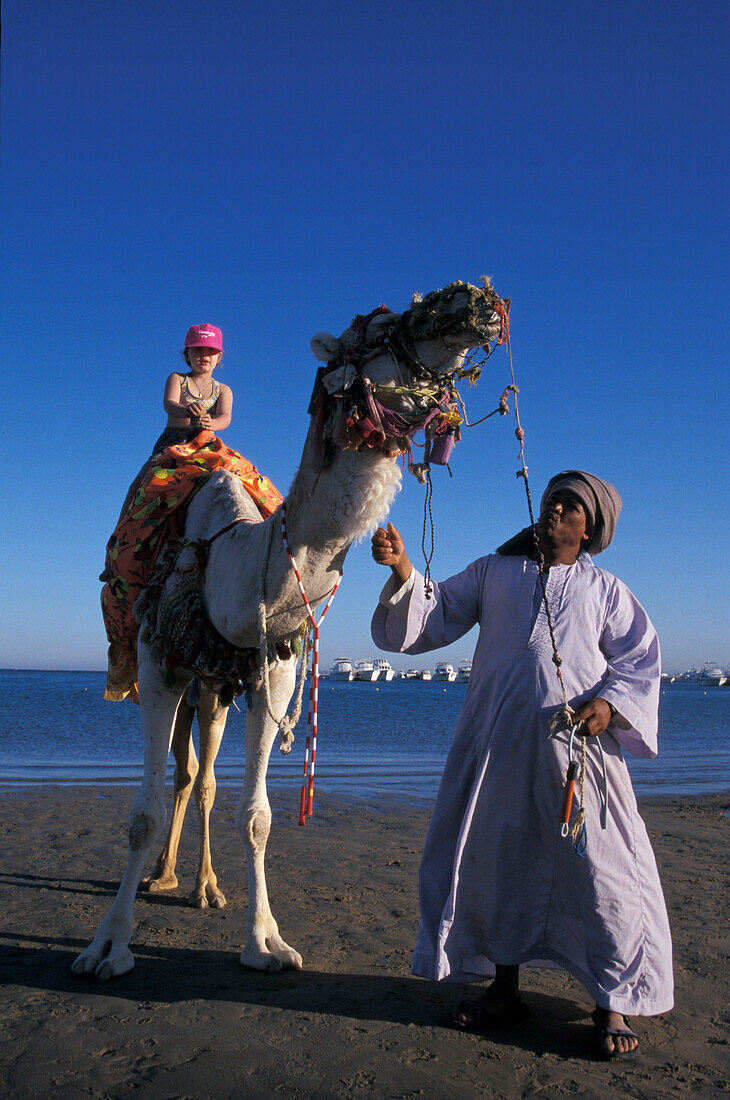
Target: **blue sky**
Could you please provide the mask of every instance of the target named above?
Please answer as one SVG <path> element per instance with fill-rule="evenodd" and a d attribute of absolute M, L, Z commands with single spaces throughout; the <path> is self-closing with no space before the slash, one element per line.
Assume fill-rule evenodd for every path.
<path fill-rule="evenodd" d="M 299 462 L 314 371 L 308 340 L 316 330 L 342 331 L 353 315 L 385 302 L 398 311 L 413 293 L 490 273 L 500 294 L 512 297 L 513 350 L 533 490 L 560 468 L 584 467 L 616 483 L 625 501 L 615 543 L 598 562 L 630 584 L 660 629 L 667 668 L 730 659 L 728 636 L 727 279 L 727 54 L 730 7 L 724 2 L 452 2 L 320 3 L 160 0 L 7 0 L 3 6 L 2 61 L 4 382 L 8 411 L 0 431 L 5 455 L 0 666 L 103 669 L 106 651 L 97 577 L 126 487 L 164 424 L 161 393 L 190 323 L 212 322 L 223 328 L 227 352 L 220 376 L 234 389 L 234 420 L 223 436 L 286 491 Z M 451 575 L 526 523 L 511 417 L 466 432 L 448 472 L 435 473 L 436 577 Z M 374 654 L 368 623 L 383 577 L 361 544 L 348 557 L 344 582 L 322 632 L 323 661 Z M 423 489 L 407 476 L 391 516 L 419 560 Z M 469 404 L 473 416 L 490 410 L 509 379 L 504 349 L 496 352 Z M 470 653 L 469 638 L 447 652 L 454 659 Z"/>

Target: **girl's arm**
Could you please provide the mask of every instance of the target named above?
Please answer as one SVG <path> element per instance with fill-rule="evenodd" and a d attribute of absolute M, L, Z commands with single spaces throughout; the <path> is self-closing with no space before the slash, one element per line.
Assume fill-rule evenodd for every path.
<path fill-rule="evenodd" d="M 163 399 L 163 406 L 168 415 L 178 418 L 187 420 L 191 419 L 189 407 L 181 403 L 181 382 L 180 375 L 176 373 L 172 373 L 168 378 L 166 382 Z"/>
<path fill-rule="evenodd" d="M 209 430 L 216 432 L 227 428 L 230 424 L 232 416 L 233 397 L 231 389 L 226 385 L 220 382 L 220 391 L 216 409 L 216 414 L 213 418 L 206 414 L 200 419 L 203 426 Z"/>

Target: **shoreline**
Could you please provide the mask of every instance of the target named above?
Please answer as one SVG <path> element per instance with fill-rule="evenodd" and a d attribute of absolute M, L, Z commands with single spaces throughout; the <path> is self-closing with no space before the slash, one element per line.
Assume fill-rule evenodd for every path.
<path fill-rule="evenodd" d="M 221 788 L 212 818 L 213 861 L 229 905 L 221 911 L 191 909 L 185 898 L 193 883 L 197 846 L 194 806 L 188 814 L 180 850 L 179 887 L 171 893 L 140 896 L 135 909 L 135 970 L 109 982 L 70 976 L 70 964 L 88 942 L 113 899 L 125 860 L 127 815 L 136 787 L 102 788 L 48 787 L 0 795 L 4 921 L 0 934 L 4 1041 L 0 1059 L 7 1096 L 119 1097 L 133 1090 L 139 1097 L 397 1097 L 558 1096 L 573 1092 L 598 1099 L 608 1092 L 658 1098 L 684 1091 L 715 1096 L 728 1082 L 726 1017 L 729 980 L 723 969 L 724 880 L 730 794 L 638 799 L 660 866 L 675 944 L 676 1006 L 672 1014 L 635 1021 L 643 1045 L 640 1059 L 595 1064 L 590 1053 L 590 999 L 579 984 L 559 970 L 525 970 L 522 985 L 533 1014 L 525 1027 L 478 1035 L 460 1033 L 446 1026 L 450 1008 L 468 987 L 423 981 L 408 973 L 417 924 L 417 870 L 430 809 L 391 795 L 344 797 L 318 792 L 314 816 L 300 829 L 296 791 L 271 790 L 273 824 L 266 864 L 272 907 L 285 939 L 303 953 L 305 970 L 271 975 L 240 968 L 238 961 L 246 910 L 245 858 L 233 819 L 238 792 Z"/>
<path fill-rule="evenodd" d="M 374 788 L 368 783 L 354 784 L 347 790 L 328 786 L 326 782 L 315 782 L 314 797 L 315 816 L 320 802 L 365 805 L 376 807 L 383 804 L 396 805 L 430 814 L 436 798 L 437 785 L 428 790 L 406 789 L 396 782 L 391 787 L 386 783 Z M 0 802 L 3 798 L 40 796 L 54 791 L 61 797 L 70 797 L 75 791 L 85 793 L 90 797 L 103 797 L 105 792 L 129 792 L 129 806 L 141 784 L 141 776 L 139 780 L 92 779 L 75 782 L 70 779 L 65 782 L 51 781 L 5 784 L 0 779 Z M 707 791 L 695 792 L 683 790 L 662 789 L 655 792 L 635 792 L 640 813 L 644 816 L 642 808 L 672 806 L 685 802 L 698 805 L 724 799 L 728 804 L 727 814 L 730 818 L 730 787 L 723 786 Z M 301 778 L 297 777 L 298 782 L 281 781 L 268 783 L 268 796 L 274 812 L 275 805 L 284 810 L 300 805 Z M 243 782 L 217 778 L 217 800 L 225 793 L 238 799 Z M 166 789 L 172 789 L 173 773 L 167 776 Z M 190 817 L 194 814 L 194 804 L 191 800 Z"/>
<path fill-rule="evenodd" d="M 362 774 L 328 774 L 322 768 L 315 778 L 315 799 L 322 795 L 331 800 L 376 800 L 392 798 L 403 800 L 415 806 L 428 809 L 435 800 L 442 769 L 423 776 L 409 778 L 401 773 L 374 772 L 364 768 Z M 5 779 L 0 765 L 0 797 L 16 794 L 30 795 L 46 791 L 70 792 L 74 790 L 135 790 L 142 784 L 143 768 L 136 765 L 117 765 L 122 776 L 105 773 L 66 777 L 52 776 L 37 779 L 16 777 Z M 659 781 L 652 790 L 645 789 L 647 784 L 639 784 L 631 777 L 639 808 L 645 802 L 685 799 L 693 801 L 716 798 L 730 797 L 730 784 L 724 778 L 716 784 L 701 783 L 676 785 Z M 298 798 L 302 781 L 301 768 L 298 764 L 295 773 L 284 776 L 268 775 L 267 784 L 269 796 Z M 217 791 L 239 792 L 243 782 L 243 769 L 236 775 L 226 774 L 225 766 L 216 768 Z M 168 763 L 166 785 L 173 783 L 174 763 Z M 72 773 L 74 767 L 69 763 L 62 768 Z M 136 768 L 139 774 L 130 774 Z"/>
<path fill-rule="evenodd" d="M 5 782 L 0 777 L 0 802 L 7 796 L 30 797 L 50 792 L 57 793 L 59 797 L 69 796 L 75 790 L 92 792 L 96 789 L 112 792 L 126 792 L 133 798 L 142 782 L 142 768 L 139 777 L 126 776 L 122 778 L 104 775 L 98 777 L 36 780 Z M 355 781 L 351 787 L 331 785 L 327 777 L 316 777 L 314 794 L 315 804 L 322 798 L 335 806 L 348 804 L 353 801 L 383 803 L 391 800 L 428 811 L 435 801 L 436 788 L 413 793 L 398 789 L 382 789 L 368 784 L 374 777 L 369 773 L 364 775 L 362 783 Z M 671 788 L 649 792 L 638 791 L 632 783 L 640 812 L 643 805 L 675 805 L 682 802 L 700 805 L 726 800 L 730 814 L 730 785 L 720 785 L 715 789 L 697 791 Z M 302 782 L 301 772 L 297 768 L 297 776 L 277 779 L 267 778 L 267 789 L 272 808 L 278 802 L 283 810 L 291 799 L 298 804 Z M 229 796 L 240 793 L 244 775 L 242 770 L 240 777 L 216 777 L 217 801 L 224 792 Z M 174 776 L 174 764 L 169 764 L 166 782 L 166 799 L 170 810 L 170 789 Z M 403 777 L 399 775 L 377 777 L 382 783 L 392 779 L 395 787 Z M 339 782 L 339 776 L 331 784 Z"/>

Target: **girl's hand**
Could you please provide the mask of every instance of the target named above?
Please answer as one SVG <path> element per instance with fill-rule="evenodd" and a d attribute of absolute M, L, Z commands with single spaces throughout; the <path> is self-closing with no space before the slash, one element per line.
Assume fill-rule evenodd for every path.
<path fill-rule="evenodd" d="M 208 412 L 202 412 L 204 413 L 197 418 L 197 422 L 200 426 L 200 430 L 206 430 L 211 431 L 213 430 L 211 417 Z"/>
<path fill-rule="evenodd" d="M 199 403 L 189 403 L 186 407 L 191 420 L 200 420 L 206 411 L 203 405 Z"/>

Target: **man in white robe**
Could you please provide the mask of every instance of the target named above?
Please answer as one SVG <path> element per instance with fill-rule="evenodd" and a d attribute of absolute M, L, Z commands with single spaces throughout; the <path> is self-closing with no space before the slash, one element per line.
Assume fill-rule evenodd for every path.
<path fill-rule="evenodd" d="M 418 876 L 421 917 L 412 970 L 423 977 L 469 982 L 495 975 L 482 999 L 461 1002 L 452 1019 L 464 1030 L 519 1020 L 528 1011 L 519 994 L 519 966 L 560 966 L 580 980 L 597 1004 L 594 1017 L 597 1055 L 608 1058 L 635 1054 L 639 1042 L 626 1016 L 662 1014 L 674 1006 L 670 929 L 655 860 L 623 757 L 624 750 L 644 759 L 656 756 L 660 661 L 658 639 L 645 611 L 622 581 L 594 565 L 591 557 L 610 543 L 621 503 L 613 486 L 583 471 L 568 471 L 550 480 L 534 534 L 531 528 L 425 594 L 424 579 L 412 566 L 393 524 L 373 536 L 373 558 L 393 570 L 372 620 L 372 637 L 380 649 L 417 654 L 451 644 L 478 623 L 480 627 L 469 685 L 441 782 Z M 553 657 L 546 601 L 568 698 L 587 737 L 584 848 L 561 834 L 560 821 L 571 731 L 564 720 L 551 729 L 551 720 L 565 705 Z M 580 737 L 574 738 L 573 759 L 580 761 Z M 546 599 L 537 577 L 541 556 Z"/>

